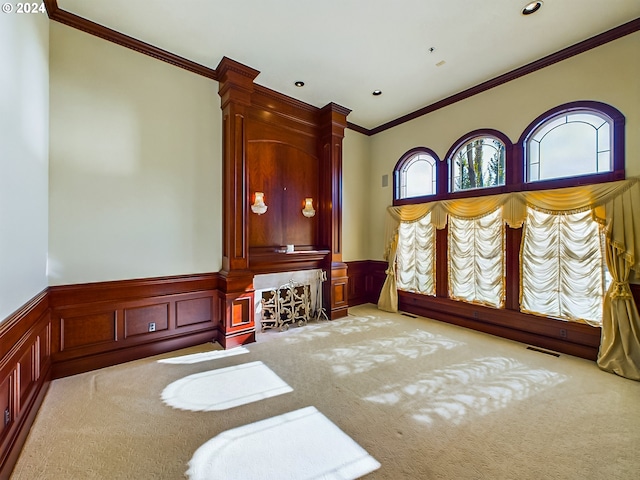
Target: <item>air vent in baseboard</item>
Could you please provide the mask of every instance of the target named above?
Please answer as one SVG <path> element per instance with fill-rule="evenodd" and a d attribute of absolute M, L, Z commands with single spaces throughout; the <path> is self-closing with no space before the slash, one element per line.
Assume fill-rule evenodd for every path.
<path fill-rule="evenodd" d="M 529 350 L 535 351 L 541 353 L 557 357 L 561 356 L 559 355 L 561 354 L 554 352 L 538 348 L 537 347 L 527 346 L 526 348 Z"/>

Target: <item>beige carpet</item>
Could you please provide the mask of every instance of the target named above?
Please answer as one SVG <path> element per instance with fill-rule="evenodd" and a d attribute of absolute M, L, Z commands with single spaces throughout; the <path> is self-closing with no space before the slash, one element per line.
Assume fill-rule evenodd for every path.
<path fill-rule="evenodd" d="M 226 357 L 218 345 L 210 344 L 53 381 L 11 479 L 16 480 L 53 479 L 184 479 L 215 478 L 275 479 L 292 478 L 351 478 L 370 470 L 365 479 L 640 479 L 640 384 L 603 372 L 592 362 L 564 355 L 556 357 L 526 349 L 524 345 L 426 319 L 384 313 L 368 305 L 350 309 L 351 315 L 344 319 L 260 334 L 257 342 Z M 309 462 L 303 476 L 288 467 L 300 461 Z M 359 456 L 358 469 L 348 469 L 351 453 Z M 354 442 L 333 452 L 330 446 L 344 440 Z M 330 464 L 339 455 L 345 455 L 324 471 L 320 461 Z M 246 465 L 234 469 L 242 457 Z M 290 423 L 292 418 L 307 422 Z"/>

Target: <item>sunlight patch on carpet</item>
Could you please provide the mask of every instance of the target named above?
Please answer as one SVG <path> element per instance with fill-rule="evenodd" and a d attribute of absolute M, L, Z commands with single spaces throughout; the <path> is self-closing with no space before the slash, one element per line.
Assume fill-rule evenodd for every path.
<path fill-rule="evenodd" d="M 371 331 L 376 328 L 388 327 L 396 324 L 393 320 L 376 317 L 371 315 L 363 316 L 350 316 L 342 319 L 314 324 L 310 324 L 301 329 L 297 329 L 289 330 L 283 337 L 283 341 L 288 344 L 293 344 L 305 341 L 311 341 L 317 338 L 325 338 L 333 334 L 347 335 Z"/>
<path fill-rule="evenodd" d="M 561 383 L 568 378 L 564 375 L 541 368 L 532 368 L 514 359 L 502 357 L 486 357 L 436 370 L 430 373 L 418 375 L 416 380 L 406 384 L 400 383 L 389 385 L 366 397 L 365 400 L 380 404 L 391 405 L 410 414 L 417 420 L 426 424 L 430 424 L 439 419 L 458 424 L 475 416 L 488 414 L 504 408 L 514 401 L 521 401 Z"/>
<path fill-rule="evenodd" d="M 294 391 L 291 387 L 260 361 L 229 367 L 190 375 L 172 383 L 163 390 L 161 397 L 166 404 L 177 409 L 193 411 L 220 411 Z"/>
<path fill-rule="evenodd" d="M 274 417 L 224 432 L 205 443 L 194 453 L 186 473 L 191 480 L 207 480 L 211 479 L 238 480 L 256 479 L 267 480 L 308 479 L 345 480 L 356 479 L 379 468 L 381 464 L 314 407 L 307 407 L 302 409 Z"/>
<path fill-rule="evenodd" d="M 217 350 L 186 355 L 158 360 L 158 363 L 169 364 L 193 364 L 206 361 L 249 353 L 249 350 L 242 346 L 226 350 Z"/>
<path fill-rule="evenodd" d="M 415 359 L 434 354 L 441 350 L 448 350 L 465 345 L 464 343 L 447 337 L 420 330 L 416 330 L 393 337 L 381 338 L 364 341 L 356 344 L 327 349 L 311 355 L 315 360 L 324 361 L 330 365 L 334 373 L 340 376 L 362 373 L 370 370 L 379 365 L 387 365 L 395 363 L 400 360 Z"/>

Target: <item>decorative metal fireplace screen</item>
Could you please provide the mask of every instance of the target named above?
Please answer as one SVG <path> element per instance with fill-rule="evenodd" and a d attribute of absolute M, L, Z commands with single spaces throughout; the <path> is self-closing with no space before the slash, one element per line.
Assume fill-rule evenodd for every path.
<path fill-rule="evenodd" d="M 310 285 L 298 283 L 292 280 L 276 289 L 263 291 L 261 300 L 262 308 L 262 331 L 271 328 L 278 328 L 282 331 L 288 329 L 290 325 L 297 322 L 299 326 L 305 325 L 311 317 L 311 304 Z"/>

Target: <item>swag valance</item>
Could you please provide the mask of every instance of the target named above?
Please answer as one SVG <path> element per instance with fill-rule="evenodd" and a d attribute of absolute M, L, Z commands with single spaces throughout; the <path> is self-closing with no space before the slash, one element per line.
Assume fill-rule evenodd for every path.
<path fill-rule="evenodd" d="M 389 207 L 385 231 L 385 258 L 389 263 L 386 280 L 378 303 L 379 308 L 394 312 L 398 310 L 395 276 L 395 265 L 398 229 L 400 222 L 415 222 L 431 213 L 431 222 L 438 230 L 446 227 L 449 216 L 472 220 L 482 217 L 501 208 L 503 218 L 506 224 L 513 228 L 521 228 L 527 216 L 527 207 L 550 214 L 570 214 L 591 210 L 594 220 L 604 226 L 606 241 L 606 259 L 613 281 L 604 301 L 602 336 L 598 365 L 605 370 L 640 381 L 640 317 L 629 286 L 631 272 L 640 280 L 640 178 L 631 178 L 623 181 L 551 190 L 518 192 L 489 196 L 429 202 L 421 204 Z"/>

